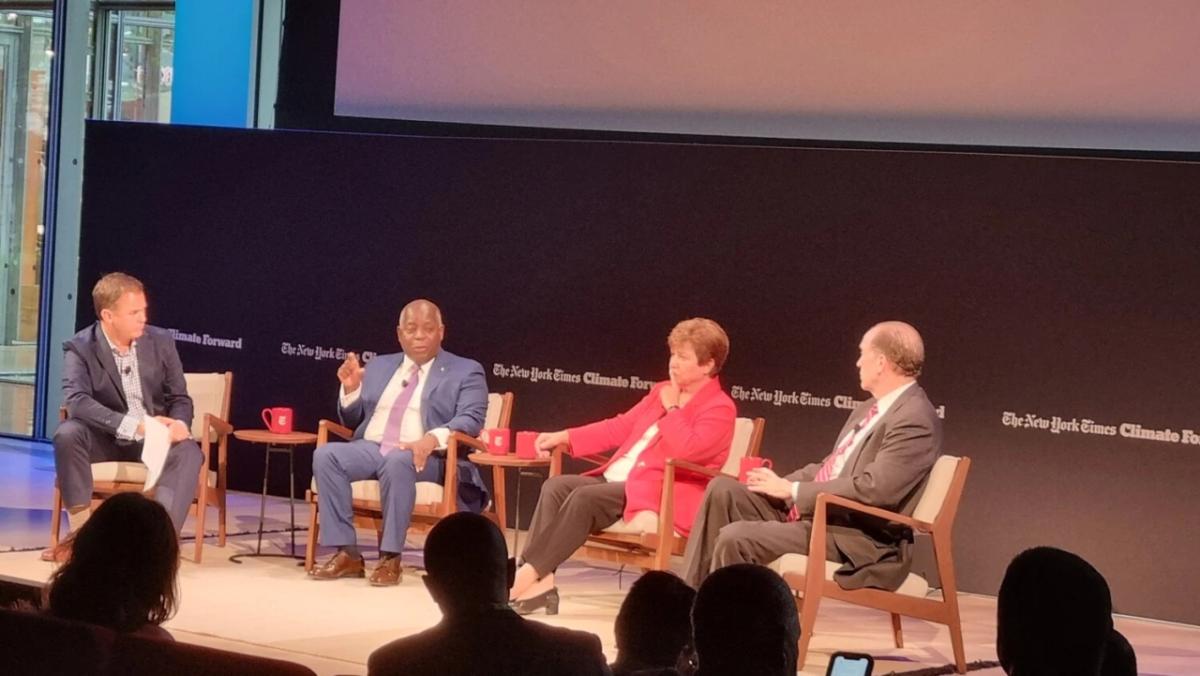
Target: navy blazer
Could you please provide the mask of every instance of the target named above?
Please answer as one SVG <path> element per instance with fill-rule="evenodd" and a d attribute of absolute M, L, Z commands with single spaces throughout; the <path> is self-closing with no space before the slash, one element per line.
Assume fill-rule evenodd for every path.
<path fill-rule="evenodd" d="M 443 427 L 474 437 L 480 433 L 486 416 L 488 392 L 485 373 L 480 363 L 443 350 L 436 355 L 422 392 L 421 403 L 422 423 L 426 431 Z M 366 365 L 358 399 L 348 407 L 337 406 L 342 425 L 355 429 L 353 439 L 361 439 L 387 385 L 403 362 L 403 352 L 375 356 Z M 457 506 L 459 510 L 482 511 L 488 500 L 488 492 L 476 465 L 460 454 L 457 465 L 459 477 Z"/>
<path fill-rule="evenodd" d="M 128 412 L 128 405 L 111 349 L 97 321 L 64 343 L 63 382 L 64 403 L 71 418 L 114 436 L 123 418 Z M 137 362 L 146 414 L 153 416 L 163 415 L 181 421 L 190 429 L 193 417 L 193 403 L 187 392 L 182 366 L 172 335 L 163 328 L 147 325 L 144 334 L 136 340 Z"/>

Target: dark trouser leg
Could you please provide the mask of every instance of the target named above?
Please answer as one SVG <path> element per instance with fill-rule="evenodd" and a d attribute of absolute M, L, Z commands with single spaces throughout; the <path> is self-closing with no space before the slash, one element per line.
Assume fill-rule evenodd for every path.
<path fill-rule="evenodd" d="M 550 529 L 557 518 L 563 504 L 572 491 L 578 487 L 603 483 L 602 479 L 577 475 L 560 475 L 543 482 L 538 500 L 529 526 L 526 551 L 535 543 L 544 540 L 544 536 Z"/>
<path fill-rule="evenodd" d="M 722 529 L 731 524 L 744 521 L 761 522 L 785 522 L 787 512 L 782 503 L 750 491 L 732 477 L 721 476 L 712 480 L 708 485 L 702 504 L 690 533 L 685 555 L 684 580 L 697 589 L 713 568 L 714 552 Z"/>
<path fill-rule="evenodd" d="M 546 502 L 539 501 L 530 533 L 530 539 L 524 551 L 524 560 L 542 577 L 552 572 L 584 543 L 590 533 L 611 525 L 620 519 L 625 505 L 625 482 L 609 483 L 595 477 L 575 477 L 559 476 L 544 485 L 542 495 Z"/>
<path fill-rule="evenodd" d="M 95 462 L 126 460 L 137 460 L 140 454 L 140 444 L 118 444 L 114 436 L 90 427 L 77 420 L 66 420 L 59 425 L 53 436 L 56 473 L 64 504 L 69 509 L 90 506 L 93 486 L 91 464 Z"/>
<path fill-rule="evenodd" d="M 169 450 L 163 471 L 155 488 L 155 500 L 164 506 L 170 516 L 178 534 L 182 529 L 190 506 L 195 498 L 203 457 L 203 453 L 196 441 L 188 438 L 173 445 Z"/>

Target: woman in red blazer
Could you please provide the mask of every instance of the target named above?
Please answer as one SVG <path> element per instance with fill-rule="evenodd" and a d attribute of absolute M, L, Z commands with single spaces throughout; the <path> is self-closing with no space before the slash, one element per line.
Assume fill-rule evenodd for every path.
<path fill-rule="evenodd" d="M 587 425 L 539 435 L 535 443 L 543 455 L 564 443 L 573 457 L 584 457 L 617 448 L 609 462 L 581 475 L 560 475 L 545 482 L 530 528 L 530 538 L 510 592 L 513 608 L 524 615 L 544 607 L 548 614 L 557 614 L 558 594 L 552 573 L 584 543 L 588 535 L 645 510 L 659 511 L 666 461 L 675 457 L 718 470 L 725 463 L 733 435 L 737 407 L 721 388 L 717 376 L 729 353 L 729 341 L 723 329 L 713 320 L 697 318 L 680 322 L 668 336 L 670 381 L 658 382 L 645 397 L 625 413 Z M 705 493 L 708 477 L 677 473 L 674 497 L 674 529 L 686 536 Z"/>

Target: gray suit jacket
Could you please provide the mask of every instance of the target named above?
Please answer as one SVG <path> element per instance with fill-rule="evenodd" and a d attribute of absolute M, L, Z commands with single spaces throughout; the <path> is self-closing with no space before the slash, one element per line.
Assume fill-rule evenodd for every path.
<path fill-rule="evenodd" d="M 789 481 L 800 482 L 796 504 L 801 514 L 811 519 L 818 493 L 829 493 L 874 506 L 908 515 L 913 513 L 930 471 L 941 450 L 942 436 L 941 423 L 923 389 L 915 383 L 899 397 L 868 433 L 839 476 L 823 483 L 812 481 L 823 463 L 812 463 L 786 477 Z M 869 516 L 834 507 L 827 513 L 829 537 L 847 562 L 835 573 L 835 580 L 844 588 L 874 587 L 893 590 L 901 585 L 911 569 L 910 549 L 913 536 L 910 529 Z M 876 399 L 872 398 L 855 409 L 838 435 L 839 442 L 864 416 Z"/>

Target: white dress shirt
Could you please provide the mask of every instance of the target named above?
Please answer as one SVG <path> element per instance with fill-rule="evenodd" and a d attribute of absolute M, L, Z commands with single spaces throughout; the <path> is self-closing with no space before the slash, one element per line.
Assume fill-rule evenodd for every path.
<path fill-rule="evenodd" d="M 851 448 L 836 460 L 831 473 L 831 477 L 839 477 L 843 470 L 868 436 L 870 432 L 878 423 L 902 393 L 914 385 L 916 381 L 912 381 L 890 392 L 877 400 L 875 404 L 877 411 L 876 415 L 859 430 Z M 853 427 L 847 434 L 838 441 L 836 448 L 840 447 L 854 432 Z M 793 482 L 792 491 L 793 501 L 799 488 L 799 482 Z"/>
<path fill-rule="evenodd" d="M 406 355 L 383 391 L 374 411 L 366 412 L 370 417 L 363 436 L 365 440 L 377 443 L 382 442 L 389 415 L 394 404 L 411 376 L 416 364 Z M 419 378 L 403 416 L 400 437 L 401 442 L 414 442 L 420 439 L 426 434 L 432 434 L 437 440 L 439 449 L 447 445 L 450 432 L 448 428 L 442 427 L 425 431 L 422 415 L 422 395 L 436 357 L 419 367 Z M 342 408 L 348 408 L 361 398 L 362 384 L 351 393 L 346 393 L 344 387 L 340 388 L 339 397 Z"/>
<path fill-rule="evenodd" d="M 604 479 L 608 482 L 625 482 L 636 463 L 637 459 L 650 443 L 658 434 L 659 430 L 657 422 L 651 425 L 637 442 L 631 447 L 629 451 L 610 465 L 603 473 Z"/>

